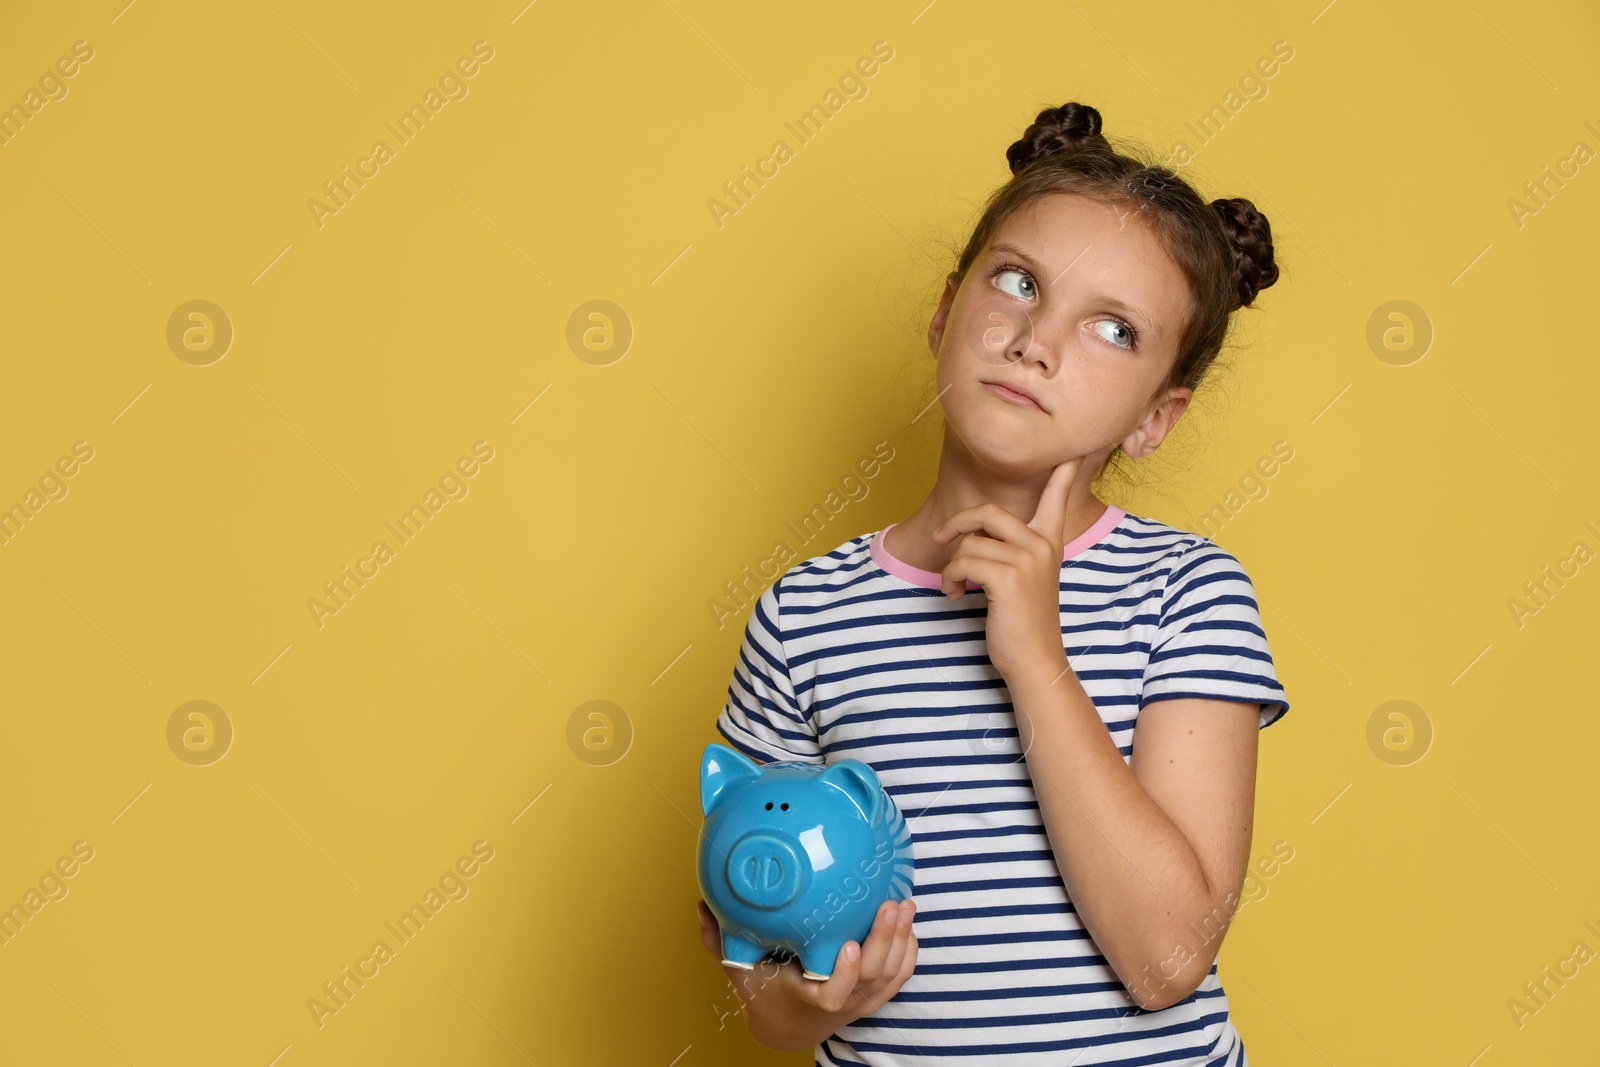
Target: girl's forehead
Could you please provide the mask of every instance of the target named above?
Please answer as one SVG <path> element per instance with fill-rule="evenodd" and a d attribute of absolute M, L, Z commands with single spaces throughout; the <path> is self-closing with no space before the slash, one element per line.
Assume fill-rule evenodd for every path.
<path fill-rule="evenodd" d="M 1038 198 L 1011 214 L 997 228 L 990 244 L 1007 242 L 1057 250 L 1059 246 L 1071 246 L 1075 252 L 1091 242 L 1159 247 L 1159 242 L 1139 206 L 1112 204 L 1077 195 L 1055 194 Z"/>

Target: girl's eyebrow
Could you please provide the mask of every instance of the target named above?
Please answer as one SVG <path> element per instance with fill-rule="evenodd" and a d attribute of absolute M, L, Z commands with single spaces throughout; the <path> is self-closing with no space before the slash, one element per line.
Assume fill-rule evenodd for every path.
<path fill-rule="evenodd" d="M 1107 307 L 1113 308 L 1124 313 L 1137 320 L 1153 335 L 1160 334 L 1159 325 L 1153 316 L 1146 310 L 1105 294 L 1090 294 L 1090 298 Z M 999 242 L 991 245 L 991 254 L 1005 254 L 1019 259 L 1031 268 L 1036 275 L 1048 275 L 1046 268 L 1023 249 L 1009 242 Z M 1050 280 L 1057 280 L 1059 275 Z"/>

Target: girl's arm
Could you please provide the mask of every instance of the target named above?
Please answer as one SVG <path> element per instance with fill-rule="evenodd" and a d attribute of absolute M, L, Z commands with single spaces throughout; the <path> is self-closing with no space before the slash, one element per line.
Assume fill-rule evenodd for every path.
<path fill-rule="evenodd" d="M 1173 698 L 1149 704 L 1135 722 L 1132 764 L 1127 764 L 1063 653 L 1059 662 L 1042 662 L 1007 679 L 1016 709 L 1019 735 L 1050 842 L 1069 895 L 1091 937 L 1139 1006 L 1153 1011 L 1183 1000 L 1205 979 L 1238 903 L 1251 843 L 1260 704 L 1196 698 Z"/>
<path fill-rule="evenodd" d="M 964 579 L 982 585 L 989 601 L 985 638 L 990 659 L 1012 693 L 1020 739 L 1056 864 L 1083 924 L 1136 1003 L 1153 1011 L 1190 996 L 1208 973 L 1240 896 L 1251 839 L 1260 703 L 1157 694 L 1135 721 L 1132 763 L 1125 761 L 1071 666 L 1062 641 L 1060 602 L 1064 518 L 1079 458 L 1063 462 L 1052 472 L 1029 523 L 991 502 L 965 508 L 943 522 L 931 536 L 938 544 L 962 536 L 941 576 L 946 594 L 959 598 Z M 1188 569 L 1193 588 L 1219 589 L 1214 576 Z M 1179 589 L 1173 604 L 1189 599 Z"/>

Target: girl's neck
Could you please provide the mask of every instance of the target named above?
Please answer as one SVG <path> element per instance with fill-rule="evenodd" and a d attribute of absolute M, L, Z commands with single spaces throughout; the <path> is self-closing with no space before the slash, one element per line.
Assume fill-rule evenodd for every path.
<path fill-rule="evenodd" d="M 950 517 L 965 509 L 991 501 L 1026 522 L 1034 516 L 1043 490 L 1051 472 L 1047 469 L 1025 481 L 1008 480 L 977 469 L 963 449 L 953 446 L 947 431 L 937 481 L 922 504 L 907 518 L 895 524 L 884 541 L 884 548 L 895 558 L 920 569 L 939 572 L 951 561 L 958 539 L 945 544 L 934 543 L 931 535 Z M 1095 470 L 1105 456 L 1097 453 L 1086 457 L 1069 492 L 1064 527 L 1060 532 L 1063 545 L 1070 543 L 1104 515 L 1107 505 L 1092 494 L 1089 486 Z"/>

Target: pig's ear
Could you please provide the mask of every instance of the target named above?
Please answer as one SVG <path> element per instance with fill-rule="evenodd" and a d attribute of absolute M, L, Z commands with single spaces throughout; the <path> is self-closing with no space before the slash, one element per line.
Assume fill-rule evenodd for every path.
<path fill-rule="evenodd" d="M 843 759 L 832 763 L 820 777 L 821 781 L 844 792 L 872 826 L 876 826 L 883 815 L 884 796 L 881 784 L 869 766 L 861 761 L 853 759 Z"/>
<path fill-rule="evenodd" d="M 714 743 L 707 746 L 703 755 L 700 780 L 703 815 L 709 815 L 719 799 L 725 796 L 731 786 L 741 781 L 761 776 L 762 771 L 760 766 L 734 749 L 724 745 Z"/>

